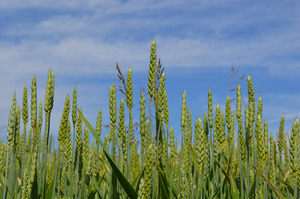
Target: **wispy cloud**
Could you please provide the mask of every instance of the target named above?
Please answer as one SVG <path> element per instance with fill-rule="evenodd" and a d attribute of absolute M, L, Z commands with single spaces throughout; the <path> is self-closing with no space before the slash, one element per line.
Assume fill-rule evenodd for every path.
<path fill-rule="evenodd" d="M 295 8 L 299 7 L 299 3 L 293 2 L 289 5 L 285 4 L 286 9 L 281 9 L 283 5 L 280 1 L 260 3 L 245 1 L 234 1 L 221 3 L 216 1 L 199 3 L 195 2 L 189 3 L 165 1 L 161 3 L 155 3 L 134 1 L 106 3 L 102 2 L 95 6 L 93 0 L 83 7 L 83 11 L 78 10 L 79 2 L 70 4 L 63 1 L 62 5 L 66 12 L 61 12 L 59 8 L 54 6 L 54 11 L 45 18 L 38 10 L 44 7 L 36 1 L 30 1 L 28 6 L 35 5 L 31 15 L 42 19 L 37 21 L 28 20 L 28 24 L 18 23 L 11 25 L 6 25 L 6 29 L 2 33 L 2 37 L 16 38 L 18 42 L 10 42 L 6 44 L 4 49 L 6 58 L 13 57 L 16 61 L 20 55 L 20 62 L 26 65 L 26 56 L 28 64 L 34 67 L 41 64 L 39 59 L 46 63 L 56 65 L 58 61 L 66 68 L 71 59 L 72 67 L 76 66 L 90 68 L 90 72 L 106 71 L 97 65 L 105 65 L 124 60 L 126 64 L 135 63 L 142 64 L 141 60 L 147 53 L 149 42 L 154 38 L 158 40 L 159 54 L 169 66 L 191 67 L 206 67 L 238 65 L 242 67 L 259 66 L 267 67 L 271 73 L 281 74 L 283 64 L 293 70 L 293 74 L 299 74 L 299 62 L 297 58 L 300 47 L 300 38 L 298 33 L 300 29 L 299 15 Z M 25 3 L 20 9 L 27 9 Z M 289 73 L 285 69 L 283 74 Z M 33 49 L 28 52 L 24 49 Z M 53 61 L 48 62 L 47 58 Z"/>
<path fill-rule="evenodd" d="M 64 86 L 59 85 L 56 90 L 59 97 L 57 106 L 62 107 L 66 91 L 72 89 L 76 78 L 82 83 L 86 77 L 92 77 L 104 75 L 109 76 L 115 73 L 115 63 L 118 62 L 122 68 L 132 67 L 134 72 L 146 72 L 149 61 L 149 51 L 152 38 L 157 40 L 158 48 L 158 57 L 162 58 L 163 64 L 168 68 L 185 68 L 185 74 L 192 73 L 194 68 L 215 68 L 235 66 L 253 71 L 257 68 L 262 67 L 266 68 L 266 74 L 278 77 L 288 77 L 296 79 L 300 74 L 300 22 L 300 1 L 238 1 L 234 0 L 226 1 L 181 1 L 177 0 L 155 1 L 140 1 L 136 0 L 122 1 L 97 1 L 93 0 L 81 1 L 40 1 L 34 0 L 20 1 L 13 0 L 0 2 L 0 111 L 8 110 L 0 116 L 0 121 L 6 121 L 9 106 L 14 89 L 21 96 L 24 83 L 30 84 L 33 73 L 37 75 L 41 82 L 46 82 L 47 71 L 51 68 L 59 78 L 65 76 Z M 90 94 L 94 87 L 87 83 L 84 88 L 86 99 L 97 101 L 101 104 L 107 102 L 98 94 L 94 99 Z M 294 114 L 300 111 L 291 109 L 289 105 L 284 104 L 282 110 L 290 111 Z M 299 95 L 294 96 L 283 96 L 291 100 L 298 101 Z M 104 84 L 100 85 L 105 93 Z M 40 91 L 42 98 L 45 91 Z M 294 89 L 300 89 L 294 85 Z"/>

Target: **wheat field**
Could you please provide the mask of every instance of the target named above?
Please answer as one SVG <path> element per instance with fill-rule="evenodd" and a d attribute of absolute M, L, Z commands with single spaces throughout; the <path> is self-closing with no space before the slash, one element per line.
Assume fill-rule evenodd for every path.
<path fill-rule="evenodd" d="M 141 94 L 138 100 L 140 113 L 137 124 L 133 124 L 133 91 L 132 72 L 129 67 L 126 79 L 117 65 L 118 77 L 122 86 L 111 85 L 109 93 L 109 132 L 103 136 L 102 111 L 100 107 L 95 126 L 91 125 L 84 115 L 84 110 L 77 109 L 77 90 L 75 85 L 72 96 L 66 96 L 58 132 L 58 146 L 55 146 L 50 129 L 55 90 L 54 75 L 53 71 L 49 70 L 44 101 L 37 104 L 37 79 L 33 77 L 30 91 L 24 86 L 23 99 L 21 103 L 17 103 L 15 93 L 11 104 L 7 128 L 7 143 L 0 141 L 0 198 L 99 198 L 152 198 L 235 198 L 291 198 L 295 199 L 300 197 L 300 136 L 299 119 L 295 118 L 291 132 L 284 132 L 285 116 L 282 115 L 277 136 L 268 131 L 268 121 L 263 119 L 263 98 L 255 96 L 251 77 L 247 76 L 248 104 L 242 104 L 240 84 L 236 89 L 236 97 L 234 103 L 229 97 L 225 98 L 226 104 L 225 110 L 221 110 L 220 105 L 213 106 L 212 90 L 208 89 L 207 108 L 202 118 L 197 118 L 193 123 L 190 109 L 187 104 L 185 91 L 182 96 L 180 129 L 175 130 L 169 123 L 168 95 L 165 87 L 166 75 L 157 57 L 155 40 L 151 45 L 147 92 Z M 181 132 L 181 143 L 177 143 L 174 132 Z M 116 99 L 116 92 L 124 93 L 124 99 Z M 31 99 L 28 99 L 28 92 L 31 92 Z M 151 105 L 146 108 L 146 101 Z M 125 117 L 130 119 L 125 123 Z"/>

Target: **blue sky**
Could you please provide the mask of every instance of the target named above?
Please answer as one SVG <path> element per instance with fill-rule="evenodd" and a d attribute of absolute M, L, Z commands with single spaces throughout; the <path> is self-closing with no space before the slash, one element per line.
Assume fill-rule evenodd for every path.
<path fill-rule="evenodd" d="M 264 91 L 257 94 L 257 99 L 261 94 L 264 104 L 263 115 L 269 122 L 269 131 L 275 134 L 278 130 L 281 115 L 286 114 L 286 131 L 290 131 L 293 120 L 300 114 L 300 2 L 295 0 L 279 1 L 218 0 L 206 1 L 140 1 L 136 0 L 114 1 L 79 0 L 67 1 L 63 0 L 45 1 L 29 0 L 25 1 L 0 1 L 0 136 L 5 141 L 10 102 L 15 91 L 20 106 L 24 84 L 30 87 L 32 76 L 36 75 L 38 83 L 38 102 L 44 100 L 47 73 L 50 68 L 55 72 L 55 99 L 52 117 L 52 132 L 56 136 L 66 95 L 71 94 L 75 84 L 78 89 L 78 106 L 82 108 L 87 118 L 94 124 L 99 107 L 103 109 L 104 123 L 108 123 L 108 100 L 109 88 L 117 79 L 115 65 L 117 61 L 125 75 L 129 65 L 133 71 L 133 76 L 136 110 L 139 102 L 139 86 L 146 88 L 150 48 L 153 38 L 157 43 L 157 53 L 165 68 L 167 80 L 166 85 L 169 99 L 170 115 L 170 125 L 174 126 L 176 134 L 179 140 L 181 135 L 179 126 L 181 100 L 183 91 L 187 90 L 187 103 L 192 112 L 193 120 L 202 115 L 207 106 L 207 92 L 210 87 L 213 93 L 214 105 L 220 104 L 223 109 L 227 96 L 234 97 L 235 93 L 228 91 L 237 85 L 229 84 L 232 66 L 242 74 L 251 75 L 255 90 Z M 246 88 L 243 86 L 242 95 L 246 96 Z M 122 93 L 117 93 L 118 99 L 123 98 Z M 139 120 L 137 114 L 134 120 Z M 236 106 L 234 101 L 232 107 Z"/>

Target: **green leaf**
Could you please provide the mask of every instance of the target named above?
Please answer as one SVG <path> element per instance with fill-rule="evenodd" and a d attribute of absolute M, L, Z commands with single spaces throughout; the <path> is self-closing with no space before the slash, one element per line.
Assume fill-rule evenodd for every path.
<path fill-rule="evenodd" d="M 100 199 L 104 198 L 101 193 L 101 191 L 98 185 L 99 183 L 98 184 L 94 176 L 92 178 L 92 182 L 94 186 L 95 188 L 96 186 L 96 190 L 99 195 Z M 103 180 L 104 176 L 105 175 L 103 175 L 100 180 L 100 182 Z"/>
<path fill-rule="evenodd" d="M 215 162 L 221 169 L 226 178 L 229 182 L 230 183 L 231 195 L 233 199 L 239 199 L 239 192 L 236 185 L 235 181 L 233 179 L 232 175 L 228 174 L 223 168 L 221 168 L 220 164 L 217 162 Z"/>
<path fill-rule="evenodd" d="M 253 166 L 261 176 L 265 179 L 267 183 L 270 187 L 275 193 L 278 198 L 281 199 L 283 198 L 282 194 L 279 190 L 268 178 L 264 176 L 258 168 L 254 165 Z"/>
<path fill-rule="evenodd" d="M 199 171 L 200 169 L 198 163 L 196 159 L 196 156 L 193 146 L 191 146 L 191 151 L 194 164 L 194 165 L 196 169 L 196 171 Z"/>
<path fill-rule="evenodd" d="M 164 180 L 162 181 L 166 184 L 166 188 L 167 187 L 171 186 L 172 190 L 172 192 L 175 198 L 179 195 L 179 192 L 176 186 L 171 182 L 170 183 L 170 179 L 168 178 L 166 178 L 166 174 L 163 172 L 161 168 L 157 168 L 159 169 L 159 174 L 160 174 L 162 179 Z"/>
<path fill-rule="evenodd" d="M 33 198 L 39 198 L 38 195 L 38 188 L 39 184 L 38 186 L 37 175 L 37 168 L 35 167 L 34 181 L 33 182 L 31 192 L 31 196 L 33 196 Z"/>
<path fill-rule="evenodd" d="M 281 180 L 282 183 L 286 186 L 287 186 L 287 188 L 291 195 L 294 195 L 294 188 L 293 190 L 292 185 L 288 184 L 286 181 Z"/>
<path fill-rule="evenodd" d="M 145 168 L 145 164 L 143 168 L 143 169 L 140 173 L 135 179 L 133 182 L 133 185 L 132 185 L 135 189 L 137 193 L 138 193 L 138 192 L 140 181 L 144 173 Z"/>
<path fill-rule="evenodd" d="M 0 181 L 1 187 L 4 185 L 5 179 L 2 173 L 0 173 Z"/>
<path fill-rule="evenodd" d="M 92 186 L 89 186 L 88 189 L 88 199 L 94 199 L 95 198 L 96 192 L 97 191 L 93 190 Z"/>
<path fill-rule="evenodd" d="M 101 146 L 114 173 L 115 174 L 124 190 L 127 194 L 129 198 L 133 199 L 137 199 L 138 195 L 137 193 L 129 182 L 122 173 L 108 152 L 108 151 L 105 146 L 96 133 L 93 127 L 83 115 L 81 111 L 79 110 L 78 109 L 79 114 L 80 114 L 83 121 L 97 141 Z"/>
<path fill-rule="evenodd" d="M 165 174 L 163 172 L 159 166 L 159 179 L 160 183 L 161 197 L 164 198 L 170 198 L 169 193 L 168 184 L 166 180 Z"/>
<path fill-rule="evenodd" d="M 53 189 L 55 189 L 54 184 L 55 179 L 54 177 L 50 184 L 50 186 L 47 190 L 47 194 L 45 195 L 45 199 L 52 199 L 53 197 Z"/>

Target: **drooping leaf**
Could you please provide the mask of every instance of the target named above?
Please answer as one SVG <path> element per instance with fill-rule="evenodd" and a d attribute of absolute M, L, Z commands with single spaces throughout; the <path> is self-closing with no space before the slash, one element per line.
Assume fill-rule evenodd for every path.
<path fill-rule="evenodd" d="M 80 110 L 78 110 L 79 114 L 80 114 L 83 121 L 88 128 L 89 130 L 95 138 L 96 140 L 101 146 L 113 171 L 120 183 L 124 190 L 127 194 L 129 198 L 134 199 L 136 199 L 138 196 L 137 192 L 136 192 L 132 186 L 126 178 L 122 173 L 113 159 L 108 152 L 108 151 L 103 143 L 100 139 L 92 126 L 84 116 Z"/>
<path fill-rule="evenodd" d="M 266 181 L 269 186 L 275 193 L 278 198 L 281 199 L 283 198 L 283 195 L 275 185 L 265 176 L 263 174 L 254 164 L 253 166 L 257 171 Z"/>

